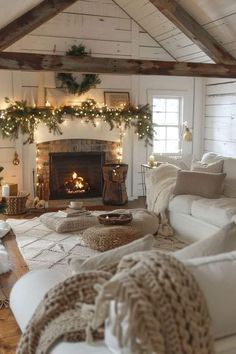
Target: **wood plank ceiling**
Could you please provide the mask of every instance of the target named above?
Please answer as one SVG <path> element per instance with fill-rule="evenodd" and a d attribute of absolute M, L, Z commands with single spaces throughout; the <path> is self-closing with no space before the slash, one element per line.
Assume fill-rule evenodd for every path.
<path fill-rule="evenodd" d="M 41 5 L 46 4 L 51 6 L 52 3 L 64 3 L 66 8 L 69 3 L 77 2 L 76 3 L 43 25 L 39 27 L 12 46 L 8 50 L 13 51 L 41 53 L 47 52 L 45 45 L 46 38 L 58 38 L 57 44 L 63 38 L 64 30 L 59 24 L 64 23 L 72 25 L 67 27 L 67 48 L 63 47 L 60 53 L 64 53 L 68 47 L 68 42 L 73 45 L 78 40 L 91 39 L 91 33 L 96 37 L 95 28 L 99 35 L 101 41 L 101 34 L 111 35 L 110 42 L 117 40 L 118 43 L 123 30 L 124 42 L 128 32 L 130 36 L 129 40 L 132 48 L 134 39 L 141 39 L 141 32 L 148 43 L 155 43 L 155 53 L 154 58 L 146 58 L 144 59 L 171 60 L 175 60 L 185 62 L 209 63 L 213 61 L 194 43 L 196 41 L 194 37 L 196 32 L 192 31 L 186 22 L 178 23 L 181 18 L 181 14 L 173 17 L 173 12 L 169 11 L 168 5 L 179 8 L 178 3 L 173 0 L 166 1 L 162 0 L 83 0 L 79 1 L 73 0 L 54 1 L 48 0 L 41 1 L 40 5 L 38 0 L 30 0 L 40 8 Z M 206 42 L 207 44 L 205 51 L 217 62 L 234 62 L 234 59 L 220 48 L 223 59 L 216 53 L 210 48 L 213 42 L 215 48 L 214 38 L 212 42 L 208 44 L 204 37 L 204 32 L 208 40 L 212 37 L 205 32 L 192 19 L 194 26 L 199 32 L 202 39 L 200 46 L 204 48 Z M 117 17 L 106 16 L 106 26 L 112 30 L 104 31 L 104 26 L 100 32 L 101 24 L 97 25 L 91 21 L 92 18 L 104 23 L 104 12 L 102 19 L 97 17 L 103 5 L 115 8 Z M 0 32 L 0 46 L 2 41 L 2 48 L 6 47 L 7 43 L 7 34 L 6 29 L 11 28 L 11 24 L 2 31 L 2 38 Z M 218 68 L 218 75 L 226 74 L 228 78 L 229 67 L 223 66 Z M 35 41 L 35 37 L 43 38 L 42 44 L 43 50 L 38 48 L 39 41 Z M 184 6 L 189 6 L 189 2 L 182 0 L 182 6 L 184 7 L 179 9 L 185 14 Z M 58 54 L 56 43 L 49 53 L 54 54 Z M 203 73 L 205 69 L 200 66 L 195 66 L 195 73 L 198 70 Z M 193 66 L 186 64 L 185 68 L 188 76 L 190 68 L 193 70 Z M 39 23 L 42 23 L 46 17 L 46 11 L 44 16 L 39 17 Z M 188 37 L 175 26 L 174 21 L 184 32 L 188 34 Z M 85 19 L 89 15 L 90 19 L 84 29 Z M 163 63 L 159 63 L 159 72 L 164 68 Z M 146 65 L 150 68 L 154 64 L 142 63 L 142 67 Z M 131 49 L 130 57 L 135 59 L 135 54 Z M 172 19 L 171 23 L 159 10 Z M 183 67 L 178 67 L 179 73 L 184 72 Z M 194 18 L 196 10 L 192 10 L 191 16 Z M 130 59 L 129 63 L 135 66 L 135 61 Z M 132 18 L 138 23 L 135 29 Z M 29 0 L 24 0 L 23 4 L 27 3 L 29 6 Z M 32 28 L 36 28 L 36 23 L 33 22 Z M 194 0 L 195 6 L 200 0 Z M 92 8 L 93 13 L 89 14 L 85 11 L 91 11 Z M 35 48 L 29 48 L 30 38 L 31 40 L 31 46 Z M 167 63 L 167 68 L 171 68 L 170 63 Z M 97 56 L 106 57 L 106 55 L 99 54 Z M 22 44 L 27 47 L 22 50 Z M 119 58 L 125 58 L 122 53 Z M 19 8 L 20 1 L 16 0 Z M 30 25 L 25 32 L 29 32 Z M 188 14 L 186 13 L 187 18 L 191 19 Z M 115 3 L 119 5 L 120 9 L 114 4 Z M 231 0 L 227 0 L 232 6 Z M 63 10 L 63 4 L 59 10 Z M 106 37 L 104 42 L 110 39 Z M 88 36 L 89 29 L 92 31 Z M 197 16 L 201 17 L 199 11 Z M 17 19 L 13 24 L 17 24 Z M 142 74 L 143 69 L 139 69 Z M 116 32 L 118 26 L 119 32 Z M 23 29 L 21 34 L 24 35 Z M 221 0 L 213 0 L 217 2 Z"/>

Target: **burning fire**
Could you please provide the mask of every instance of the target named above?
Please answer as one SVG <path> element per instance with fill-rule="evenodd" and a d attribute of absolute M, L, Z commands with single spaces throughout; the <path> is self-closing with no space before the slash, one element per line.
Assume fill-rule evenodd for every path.
<path fill-rule="evenodd" d="M 79 176 L 78 175 L 76 172 L 73 172 L 72 177 L 73 178 L 69 180 L 64 183 L 65 188 L 67 192 L 71 194 L 82 193 L 88 192 L 90 189 L 89 184 L 85 181 L 83 177 Z"/>

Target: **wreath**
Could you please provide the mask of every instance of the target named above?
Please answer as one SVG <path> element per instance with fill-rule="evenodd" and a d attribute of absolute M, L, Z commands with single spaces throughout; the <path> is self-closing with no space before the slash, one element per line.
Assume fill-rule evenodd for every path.
<path fill-rule="evenodd" d="M 82 74 L 83 78 L 81 82 L 79 84 L 76 79 L 72 74 L 68 73 L 59 73 L 56 78 L 59 83 L 59 87 L 62 88 L 66 89 L 66 91 L 72 94 L 80 96 L 81 95 L 87 92 L 92 88 L 93 88 L 97 87 L 95 86 L 101 83 L 101 81 L 98 74 Z M 73 45 L 66 53 L 66 55 L 77 56 L 85 56 L 90 54 L 86 51 L 84 46 L 81 44 L 79 45 Z"/>

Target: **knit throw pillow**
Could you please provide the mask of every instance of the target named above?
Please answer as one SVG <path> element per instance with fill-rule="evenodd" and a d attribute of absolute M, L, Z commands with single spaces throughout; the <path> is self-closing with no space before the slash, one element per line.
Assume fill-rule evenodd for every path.
<path fill-rule="evenodd" d="M 40 221 L 44 224 L 49 228 L 59 233 L 71 232 L 79 230 L 83 230 L 89 227 L 99 224 L 97 217 L 98 216 L 90 215 L 81 215 L 81 216 L 65 218 L 61 217 L 57 217 L 57 213 L 46 213 L 40 216 Z"/>
<path fill-rule="evenodd" d="M 179 170 L 177 173 L 177 178 L 175 187 L 173 193 L 175 195 L 198 195 L 207 198 L 217 198 L 222 194 L 223 186 L 223 182 L 225 178 L 226 174 L 224 173 L 208 173 L 189 171 L 185 171 Z"/>

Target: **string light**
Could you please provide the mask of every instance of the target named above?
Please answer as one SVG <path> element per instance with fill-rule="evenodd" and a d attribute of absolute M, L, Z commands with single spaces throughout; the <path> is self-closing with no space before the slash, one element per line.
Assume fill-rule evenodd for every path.
<path fill-rule="evenodd" d="M 92 123 L 95 128 L 102 121 L 108 124 L 111 130 L 122 125 L 122 139 L 125 130 L 129 128 L 134 127 L 136 133 L 139 139 L 144 139 L 146 144 L 152 143 L 154 132 L 154 126 L 152 122 L 151 110 L 148 105 L 138 107 L 126 106 L 114 108 L 110 108 L 104 105 L 97 104 L 94 100 L 90 99 L 86 101 L 81 102 L 79 106 L 62 106 L 58 108 L 53 108 L 49 102 L 46 107 L 35 107 L 27 106 L 25 101 L 10 103 L 8 107 L 4 110 L 0 111 L 0 130 L 3 136 L 9 137 L 14 140 L 18 138 L 19 132 L 23 133 L 27 138 L 24 143 L 30 143 L 34 142 L 34 135 L 39 124 L 42 123 L 47 126 L 48 130 L 54 134 L 62 134 L 61 125 L 62 123 L 66 124 L 66 118 L 77 119 L 81 122 Z"/>

